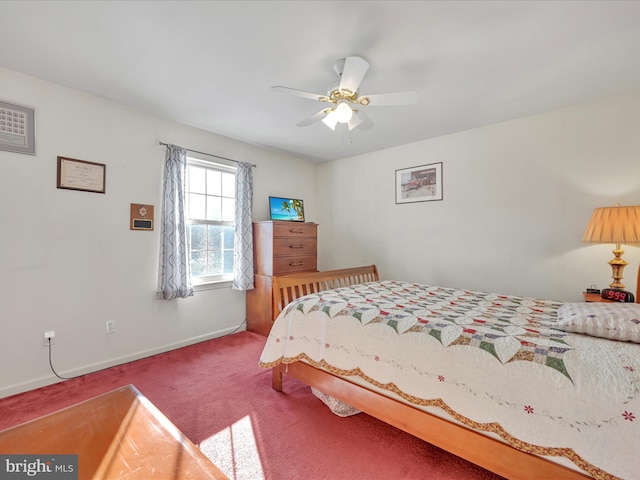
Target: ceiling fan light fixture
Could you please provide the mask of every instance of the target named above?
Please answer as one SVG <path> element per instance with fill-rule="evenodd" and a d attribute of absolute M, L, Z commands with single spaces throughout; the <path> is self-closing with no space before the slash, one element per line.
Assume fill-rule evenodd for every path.
<path fill-rule="evenodd" d="M 356 128 L 363 130 L 369 130 L 375 125 L 360 107 L 414 105 L 418 100 L 418 92 L 414 91 L 376 94 L 364 96 L 359 96 L 359 87 L 369 67 L 368 62 L 359 56 L 350 56 L 338 60 L 334 68 L 340 79 L 339 83 L 328 89 L 326 95 L 309 92 L 293 88 L 278 86 L 272 86 L 273 91 L 285 93 L 329 104 L 327 108 L 315 113 L 295 124 L 302 127 L 310 125 L 320 120 L 334 131 L 338 128 L 343 129 L 338 123 L 342 124 L 350 131 Z"/>
<path fill-rule="evenodd" d="M 339 101 L 333 113 L 335 115 L 337 122 L 342 123 L 348 123 L 351 119 L 353 115 L 353 111 L 349 105 L 348 102 L 343 100 L 344 101 Z"/>
<path fill-rule="evenodd" d="M 348 123 L 348 127 L 349 131 L 350 131 L 358 127 L 362 122 L 362 120 L 358 115 L 357 111 L 354 111 L 352 117 Z"/>
<path fill-rule="evenodd" d="M 322 120 L 323 123 L 331 129 L 335 131 L 336 125 L 338 121 L 335 109 L 332 109 Z"/>

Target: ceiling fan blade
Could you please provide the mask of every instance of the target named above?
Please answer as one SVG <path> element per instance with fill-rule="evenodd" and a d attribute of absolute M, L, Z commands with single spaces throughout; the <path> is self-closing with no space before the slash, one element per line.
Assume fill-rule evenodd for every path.
<path fill-rule="evenodd" d="M 316 122 L 321 120 L 325 117 L 327 116 L 326 110 L 322 110 L 302 120 L 295 125 L 300 126 L 308 126 Z"/>
<path fill-rule="evenodd" d="M 318 101 L 328 101 L 327 95 L 318 94 L 297 89 L 287 87 L 279 86 L 272 86 L 271 90 L 279 93 L 283 93 L 301 97 L 310 99 Z"/>
<path fill-rule="evenodd" d="M 345 59 L 344 67 L 341 75 L 341 79 L 339 87 L 340 90 L 348 90 L 353 93 L 357 92 L 358 88 L 368 69 L 370 64 L 360 57 L 352 56 Z"/>
<path fill-rule="evenodd" d="M 372 128 L 374 124 L 365 113 L 361 110 L 354 110 L 353 116 L 349 124 L 349 130 L 352 130 L 357 127 L 363 130 L 368 130 Z M 355 123 L 355 126 L 352 126 L 352 123 Z"/>
<path fill-rule="evenodd" d="M 367 97 L 369 101 L 368 106 L 394 106 L 413 105 L 417 103 L 419 99 L 419 94 L 415 91 L 407 91 L 405 92 L 399 92 L 383 94 L 366 95 L 360 98 L 359 101 Z"/>

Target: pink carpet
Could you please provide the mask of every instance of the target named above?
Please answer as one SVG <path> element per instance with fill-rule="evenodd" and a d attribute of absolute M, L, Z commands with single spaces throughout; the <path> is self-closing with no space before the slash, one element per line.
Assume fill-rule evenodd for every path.
<path fill-rule="evenodd" d="M 264 480 L 451 479 L 495 479 L 499 477 L 364 414 L 343 418 L 337 417 L 311 393 L 308 387 L 290 378 L 285 378 L 284 394 L 271 390 L 271 372 L 257 367 L 265 338 L 249 332 L 242 332 L 133 362 L 0 400 L 0 430 L 10 427 L 128 384 L 133 384 L 233 480 Z M 53 355 L 55 365 L 55 345 Z"/>

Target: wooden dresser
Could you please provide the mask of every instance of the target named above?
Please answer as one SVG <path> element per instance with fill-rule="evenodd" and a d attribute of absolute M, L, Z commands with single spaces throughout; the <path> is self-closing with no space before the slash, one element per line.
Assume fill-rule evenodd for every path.
<path fill-rule="evenodd" d="M 253 223 L 254 247 L 254 289 L 247 291 L 246 301 L 247 321 L 247 330 L 267 336 L 273 321 L 273 313 L 272 276 L 308 271 L 317 271 L 317 223 L 302 223 L 282 221 L 264 221 Z"/>

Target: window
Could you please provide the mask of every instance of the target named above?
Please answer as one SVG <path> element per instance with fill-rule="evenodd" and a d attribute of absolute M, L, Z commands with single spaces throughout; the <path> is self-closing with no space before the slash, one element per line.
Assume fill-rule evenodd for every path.
<path fill-rule="evenodd" d="M 236 168 L 188 157 L 187 162 L 186 200 L 187 210 L 187 227 L 192 281 L 194 285 L 233 279 L 234 259 L 235 203 L 235 186 Z"/>

